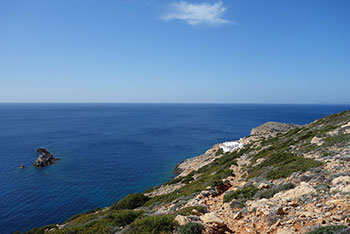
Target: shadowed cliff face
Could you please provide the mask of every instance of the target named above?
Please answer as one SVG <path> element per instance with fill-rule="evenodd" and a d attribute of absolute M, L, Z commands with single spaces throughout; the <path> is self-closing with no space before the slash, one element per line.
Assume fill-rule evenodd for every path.
<path fill-rule="evenodd" d="M 42 148 L 38 148 L 37 151 L 40 154 L 36 161 L 34 162 L 33 166 L 37 167 L 41 167 L 48 166 L 54 163 L 59 159 L 55 157 L 46 149 Z"/>
<path fill-rule="evenodd" d="M 232 152 L 220 152 L 220 144 L 215 145 L 204 154 L 195 158 L 186 160 L 178 166 L 183 173 L 163 185 L 148 189 L 147 193 L 130 195 L 118 202 L 114 206 L 96 210 L 75 216 L 60 225 L 53 225 L 39 229 L 49 233 L 124 233 L 128 234 L 145 233 L 201 233 L 205 234 L 228 233 L 318 233 L 349 233 L 350 215 L 349 217 L 350 204 L 350 110 L 329 116 L 304 126 L 270 122 L 252 130 L 251 135 L 240 140 L 245 146 Z M 321 227 L 317 232 L 310 232 Z"/>

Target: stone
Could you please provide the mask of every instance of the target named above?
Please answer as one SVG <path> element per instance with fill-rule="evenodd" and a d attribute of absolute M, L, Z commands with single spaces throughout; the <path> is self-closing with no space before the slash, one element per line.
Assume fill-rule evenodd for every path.
<path fill-rule="evenodd" d="M 208 223 L 214 223 L 220 225 L 224 225 L 224 224 L 223 220 L 222 220 L 216 216 L 214 212 L 210 212 L 212 213 L 207 213 L 201 216 L 200 215 L 200 219 L 201 219 L 203 223 L 207 224 Z"/>
<path fill-rule="evenodd" d="M 293 189 L 287 190 L 289 191 L 282 192 L 275 194 L 272 200 L 285 199 L 285 200 L 287 199 L 294 200 L 306 195 L 310 195 L 314 193 L 316 193 L 316 191 L 310 184 L 303 182 L 301 182 L 300 185 Z"/>
<path fill-rule="evenodd" d="M 334 187 L 333 186 L 330 190 L 331 193 L 341 192 L 342 193 L 350 193 L 350 185 L 345 185 L 339 184 L 341 185 L 338 185 Z"/>
<path fill-rule="evenodd" d="M 334 185 L 341 184 L 339 183 L 344 184 L 350 184 L 350 176 L 340 176 L 332 180 L 332 184 Z"/>
<path fill-rule="evenodd" d="M 177 215 L 174 220 L 180 225 L 180 226 L 185 225 L 190 222 L 189 221 L 189 220 L 187 216 Z"/>
<path fill-rule="evenodd" d="M 192 212 L 194 215 L 198 215 L 199 216 L 203 214 L 196 209 L 193 209 Z"/>
<path fill-rule="evenodd" d="M 276 233 L 277 234 L 293 234 L 294 232 L 290 230 L 282 229 L 283 228 L 279 229 Z"/>
<path fill-rule="evenodd" d="M 55 157 L 46 149 L 44 148 L 39 148 L 38 147 L 37 152 L 40 153 L 40 154 L 36 161 L 34 162 L 33 166 L 38 167 L 43 167 L 48 166 L 54 163 L 56 163 L 54 162 L 60 159 Z"/>
<path fill-rule="evenodd" d="M 277 215 L 285 215 L 286 213 L 283 209 L 282 207 L 279 207 L 276 212 Z"/>
<path fill-rule="evenodd" d="M 269 184 L 268 184 L 264 182 L 263 182 L 258 185 L 258 189 L 262 189 L 269 188 Z"/>
<path fill-rule="evenodd" d="M 312 138 L 310 142 L 312 144 L 317 144 L 315 145 L 320 146 L 325 142 L 321 139 L 323 138 L 319 138 L 315 136 L 315 137 Z"/>
<path fill-rule="evenodd" d="M 240 211 L 238 212 L 235 214 L 234 214 L 233 218 L 237 220 L 243 217 L 242 212 Z"/>

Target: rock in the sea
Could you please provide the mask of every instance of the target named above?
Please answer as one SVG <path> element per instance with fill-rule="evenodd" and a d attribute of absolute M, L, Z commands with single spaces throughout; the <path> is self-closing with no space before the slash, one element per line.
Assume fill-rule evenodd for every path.
<path fill-rule="evenodd" d="M 37 152 L 40 153 L 40 154 L 36 161 L 34 162 L 33 166 L 37 167 L 41 167 L 48 166 L 52 164 L 56 161 L 60 159 L 55 157 L 46 149 L 44 148 L 39 148 L 38 147 Z"/>
<path fill-rule="evenodd" d="M 18 167 L 22 169 L 26 167 L 24 165 L 20 165 L 20 166 Z"/>

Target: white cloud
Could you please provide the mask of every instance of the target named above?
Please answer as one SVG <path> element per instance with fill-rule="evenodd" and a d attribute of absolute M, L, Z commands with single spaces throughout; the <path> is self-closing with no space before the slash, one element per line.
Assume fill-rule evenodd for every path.
<path fill-rule="evenodd" d="M 195 4 L 189 3 L 185 1 L 180 2 L 171 4 L 170 7 L 170 11 L 166 15 L 161 18 L 166 21 L 173 20 L 182 20 L 191 25 L 195 26 L 200 24 L 210 26 L 217 26 L 223 24 L 231 22 L 223 18 L 224 12 L 225 14 L 226 9 L 221 1 L 213 4 L 207 2 Z"/>

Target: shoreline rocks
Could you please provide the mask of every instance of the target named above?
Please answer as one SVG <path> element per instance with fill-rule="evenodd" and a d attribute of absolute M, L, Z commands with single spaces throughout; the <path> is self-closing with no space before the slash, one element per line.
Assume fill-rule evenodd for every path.
<path fill-rule="evenodd" d="M 36 161 L 34 162 L 33 166 L 39 168 L 51 165 L 56 162 L 56 161 L 60 159 L 53 156 L 47 149 L 43 148 L 39 148 L 38 147 L 37 152 L 40 153 L 40 154 Z"/>

